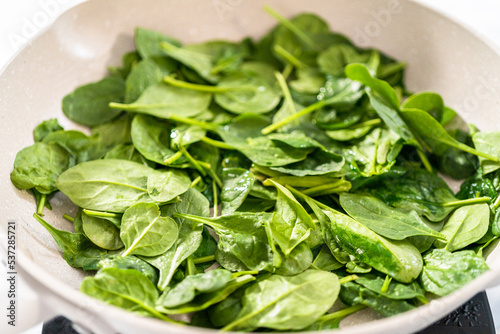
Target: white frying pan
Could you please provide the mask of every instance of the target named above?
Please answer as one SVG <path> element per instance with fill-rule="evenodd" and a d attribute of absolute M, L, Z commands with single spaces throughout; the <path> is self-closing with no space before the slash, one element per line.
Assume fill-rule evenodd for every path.
<path fill-rule="evenodd" d="M 34 205 L 31 195 L 14 187 L 9 178 L 16 152 L 32 143 L 31 130 L 43 120 L 56 116 L 67 129 L 77 127 L 64 118 L 60 106 L 62 98 L 77 86 L 104 77 L 108 65 L 119 65 L 121 54 L 133 48 L 133 31 L 136 25 L 159 30 L 188 43 L 216 38 L 236 40 L 248 35 L 257 37 L 268 31 L 276 22 L 261 10 L 266 3 L 287 17 L 303 11 L 315 12 L 328 21 L 332 29 L 348 36 L 359 46 L 373 46 L 408 64 L 406 81 L 411 91 L 429 90 L 438 92 L 468 122 L 472 122 L 485 131 L 499 129 L 500 91 L 500 53 L 461 25 L 417 3 L 400 0 L 311 0 L 307 1 L 243 0 L 140 0 L 94 0 L 82 4 L 65 13 L 30 45 L 24 49 L 0 75 L 0 108 L 2 160 L 0 172 L 0 213 L 3 233 L 8 219 L 17 222 L 18 270 L 37 295 L 28 295 L 27 289 L 18 292 L 18 305 L 21 309 L 14 332 L 56 314 L 63 314 L 83 327 L 98 333 L 203 333 L 209 331 L 191 327 L 180 328 L 154 319 L 143 318 L 92 299 L 79 292 L 78 287 L 85 274 L 68 266 L 62 258 L 55 243 L 47 232 L 33 219 Z M 477 293 L 496 283 L 500 277 L 500 250 L 498 246 L 487 258 L 491 270 L 456 292 L 405 314 L 381 320 L 374 313 L 366 311 L 343 320 L 341 333 L 410 333 L 425 327 L 450 312 Z M 58 228 L 70 229 L 70 225 L 61 218 L 62 213 L 75 214 L 75 209 L 60 193 L 52 200 L 53 212 L 46 211 L 46 219 Z M 2 246 L 6 239 L 2 236 Z"/>

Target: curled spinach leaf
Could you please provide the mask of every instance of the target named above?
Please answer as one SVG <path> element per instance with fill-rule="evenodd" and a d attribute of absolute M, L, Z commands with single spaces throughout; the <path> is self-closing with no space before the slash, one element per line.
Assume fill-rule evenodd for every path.
<path fill-rule="evenodd" d="M 192 220 L 210 226 L 218 234 L 219 238 L 218 249 L 239 261 L 247 268 L 251 270 L 272 270 L 274 261 L 274 256 L 272 248 L 269 242 L 269 238 L 264 223 L 272 220 L 272 214 L 268 213 L 234 213 L 230 215 L 227 215 L 216 218 L 209 218 L 185 214 L 175 214 L 176 217 Z M 215 258 L 222 264 L 217 258 L 217 253 Z"/>
<path fill-rule="evenodd" d="M 56 182 L 62 173 L 72 165 L 72 160 L 69 153 L 58 145 L 54 144 L 35 143 L 31 146 L 25 148 L 17 153 L 14 163 L 14 169 L 11 174 L 10 178 L 13 184 L 20 189 L 29 189 L 33 188 L 43 194 L 49 194 L 60 189 Z"/>
<path fill-rule="evenodd" d="M 378 235 L 360 223 L 345 215 L 324 209 L 324 213 L 330 218 L 332 230 L 338 241 L 341 247 L 351 255 L 363 262 L 403 283 L 409 283 L 419 276 L 422 269 L 422 258 L 419 251 L 408 241 L 404 240 L 400 241 L 392 241 Z"/>
<path fill-rule="evenodd" d="M 104 219 L 87 215 L 85 212 L 81 212 L 82 225 L 82 229 L 85 234 L 93 243 L 101 248 L 109 250 L 117 250 L 123 247 L 123 243 L 120 238 L 120 232 L 116 225 L 109 221 Z"/>

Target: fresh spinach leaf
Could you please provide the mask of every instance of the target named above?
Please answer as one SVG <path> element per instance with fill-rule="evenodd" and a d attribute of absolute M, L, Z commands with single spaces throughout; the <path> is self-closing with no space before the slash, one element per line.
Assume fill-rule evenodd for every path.
<path fill-rule="evenodd" d="M 122 111 L 109 108 L 109 104 L 113 102 L 122 102 L 125 90 L 125 85 L 124 81 L 121 77 L 111 76 L 97 82 L 78 87 L 77 89 L 63 98 L 62 105 L 62 109 L 65 115 L 70 119 L 80 124 L 88 126 L 93 126 L 105 123 L 116 118 Z"/>
<path fill-rule="evenodd" d="M 246 290 L 242 300 L 242 308 L 236 320 L 225 326 L 222 330 L 253 330 L 259 327 L 263 327 L 281 330 L 299 330 L 312 324 L 332 306 L 338 295 L 340 288 L 340 284 L 336 275 L 328 272 L 313 270 L 308 270 L 295 276 L 289 276 L 273 275 L 253 285 Z M 302 306 L 307 302 L 307 310 Z"/>
<path fill-rule="evenodd" d="M 74 163 L 68 152 L 56 144 L 35 143 L 31 146 L 25 148 L 18 152 L 14 161 L 14 168 L 10 175 L 11 182 L 17 187 L 21 189 L 34 189 L 40 193 L 45 194 L 49 194 L 59 189 L 56 183 L 59 176 Z"/>
<path fill-rule="evenodd" d="M 411 129 L 420 139 L 425 144 L 427 148 L 439 155 L 441 155 L 445 153 L 448 147 L 453 147 L 466 152 L 485 158 L 494 162 L 498 163 L 499 159 L 491 154 L 484 153 L 458 141 L 448 134 L 441 124 L 425 111 L 414 109 L 406 109 L 401 112 L 401 116 Z"/>
<path fill-rule="evenodd" d="M 156 317 L 169 322 L 178 323 L 155 310 L 155 303 L 158 298 L 158 292 L 152 282 L 144 275 L 137 270 L 112 268 L 106 268 L 101 270 L 93 277 L 87 277 L 82 281 L 81 291 L 86 294 L 109 304 L 146 316 Z"/>
<path fill-rule="evenodd" d="M 286 256 L 278 250 L 276 252 L 280 252 L 281 262 L 279 266 L 274 273 L 279 275 L 290 276 L 298 275 L 299 274 L 310 268 L 313 261 L 313 254 L 306 241 L 300 243 Z"/>
<path fill-rule="evenodd" d="M 384 289 L 385 278 L 381 275 L 375 274 L 369 273 L 371 274 L 359 275 L 355 282 L 372 291 L 387 298 L 391 299 L 402 300 L 415 298 L 417 297 L 424 298 L 424 292 L 418 282 L 419 281 L 414 281 L 408 284 L 404 284 L 396 281 L 391 281 L 386 289 Z"/>
<path fill-rule="evenodd" d="M 204 79 L 212 83 L 215 83 L 219 81 L 219 77 L 213 73 L 214 63 L 214 59 L 209 55 L 199 52 L 194 51 L 187 48 L 180 47 L 168 42 L 167 40 L 160 44 L 165 54 L 174 59 L 193 70 L 198 74 Z"/>
<path fill-rule="evenodd" d="M 476 156 L 453 147 L 447 149 L 443 155 L 439 157 L 438 169 L 440 172 L 450 176 L 458 180 L 464 179 L 474 174 L 478 166 L 478 160 Z M 468 134 L 460 130 L 455 130 L 453 131 L 449 131 L 449 134 L 458 141 L 468 145 L 472 145 L 472 139 Z"/>
<path fill-rule="evenodd" d="M 353 282 L 347 282 L 342 285 L 339 295 L 339 299 L 345 304 L 351 306 L 361 304 L 368 306 L 376 312 L 384 316 L 389 317 L 414 309 L 416 307 L 404 300 L 392 299 L 386 297 L 376 293 L 364 287 Z"/>
<path fill-rule="evenodd" d="M 241 168 L 224 168 L 222 171 L 222 180 L 223 184 L 221 192 L 222 215 L 230 214 L 236 211 L 244 201 L 251 190 L 255 180 L 254 174 L 248 170 Z"/>
<path fill-rule="evenodd" d="M 167 42 L 180 47 L 181 43 L 173 38 L 165 35 L 159 32 L 140 27 L 135 29 L 134 40 L 137 51 L 142 58 L 156 57 L 160 57 L 165 55 L 161 46 L 161 42 Z"/>
<path fill-rule="evenodd" d="M 56 184 L 57 188 L 70 198 L 73 203 L 83 208 L 101 211 L 116 212 L 121 213 L 133 205 L 140 202 L 155 202 L 150 196 L 147 189 L 148 177 L 155 170 L 135 162 L 124 160 L 106 159 L 86 162 L 77 165 L 67 170 L 59 176 Z"/>
<path fill-rule="evenodd" d="M 165 203 L 174 199 L 188 190 L 191 184 L 191 181 L 187 174 L 182 171 L 174 169 L 159 169 L 154 171 L 148 176 L 147 185 L 147 190 L 151 198 L 158 203 Z"/>
<path fill-rule="evenodd" d="M 33 138 L 35 142 L 41 142 L 46 136 L 52 132 L 62 130 L 64 130 L 62 126 L 60 126 L 57 119 L 56 120 L 55 118 L 44 121 L 37 125 L 33 131 Z"/>
<path fill-rule="evenodd" d="M 82 227 L 83 231 L 88 238 L 96 245 L 101 248 L 109 250 L 117 250 L 123 247 L 123 243 L 120 238 L 120 232 L 116 225 L 109 221 L 104 219 L 87 215 L 84 211 L 81 214 L 82 223 Z"/>
<path fill-rule="evenodd" d="M 271 271 L 273 267 L 274 256 L 264 224 L 272 220 L 272 214 L 268 213 L 232 213 L 234 214 L 222 216 L 217 218 L 209 218 L 185 214 L 175 214 L 176 217 L 187 219 L 210 226 L 216 232 L 219 237 L 218 248 L 223 252 L 230 254 L 246 266 L 249 270 L 267 270 Z"/>
<path fill-rule="evenodd" d="M 232 276 L 231 272 L 223 269 L 216 269 L 200 274 L 188 276 L 182 281 L 174 287 L 163 294 L 158 302 L 161 306 L 167 309 L 176 307 L 191 302 L 198 295 L 202 293 L 208 293 L 213 292 L 222 288 L 231 280 Z"/>
<path fill-rule="evenodd" d="M 34 213 L 34 218 L 49 232 L 63 253 L 63 257 L 69 265 L 75 268 L 81 268 L 85 270 L 98 270 L 97 266 L 100 260 L 104 258 L 107 254 L 107 251 L 97 247 L 82 233 L 73 233 L 61 230 L 55 228 L 44 220 L 38 215 Z"/>
<path fill-rule="evenodd" d="M 138 271 L 148 277 L 151 282 L 156 285 L 158 281 L 158 274 L 155 268 L 154 268 L 146 262 L 137 257 L 132 255 L 124 257 L 120 256 L 108 256 L 100 261 L 97 265 L 98 269 L 112 268 L 123 269 L 133 269 Z"/>
<path fill-rule="evenodd" d="M 461 249 L 479 240 L 485 235 L 488 230 L 490 222 L 490 211 L 489 206 L 485 203 L 480 204 L 476 204 L 460 207 L 451 215 L 441 231 L 441 234 L 446 235 L 446 241 L 438 240 L 434 241 L 434 245 L 439 248 L 444 248 L 451 252 Z"/>
<path fill-rule="evenodd" d="M 425 111 L 442 124 L 444 110 L 445 106 L 442 98 L 439 94 L 431 92 L 421 92 L 416 94 L 411 95 L 407 100 L 402 103 L 401 109 L 417 109 Z"/>
<path fill-rule="evenodd" d="M 133 144 L 119 144 L 111 149 L 104 155 L 103 159 L 120 159 L 133 161 L 152 168 L 156 166 L 154 162 L 145 158 L 134 146 Z"/>
<path fill-rule="evenodd" d="M 91 152 L 95 144 L 95 140 L 91 137 L 90 137 L 79 131 L 71 130 L 64 131 L 63 129 L 58 131 L 54 131 L 46 135 L 42 142 L 46 144 L 56 144 L 68 151 L 74 158 L 76 163 L 84 162 L 93 159 Z"/>
<path fill-rule="evenodd" d="M 394 183 L 394 178 L 381 179 L 383 180 L 370 186 L 371 192 L 389 205 L 405 210 L 410 211 L 415 210 L 420 216 L 426 216 L 430 221 L 437 222 L 443 220 L 456 208 L 465 205 L 484 202 L 485 198 L 462 201 L 458 201 L 454 196 L 448 185 L 438 176 L 421 169 L 409 170 L 403 177 L 397 177 L 398 181 Z"/>
<path fill-rule="evenodd" d="M 195 215 L 208 217 L 209 213 L 209 202 L 201 193 L 191 187 L 190 189 L 180 196 L 179 202 L 163 206 L 161 210 L 162 215 L 172 217 L 177 222 L 179 231 L 178 237 L 173 246 L 164 253 L 158 256 L 149 258 L 142 258 L 147 262 L 157 268 L 160 272 L 160 277 L 158 283 L 158 287 L 160 291 L 164 291 L 168 286 L 174 275 L 176 270 L 184 260 L 194 253 L 199 247 L 202 241 L 203 224 L 191 220 L 177 217 L 174 217 L 174 213 L 187 213 Z"/>
<path fill-rule="evenodd" d="M 408 283 L 417 278 L 422 269 L 422 258 L 419 251 L 408 241 L 404 240 L 398 241 L 389 240 L 376 234 L 360 223 L 345 215 L 328 210 L 323 211 L 329 218 L 331 222 L 332 230 L 342 248 L 357 259 L 363 262 L 403 283 Z"/>
<path fill-rule="evenodd" d="M 211 100 L 211 94 L 188 89 L 170 86 L 163 84 L 155 84 L 146 88 L 137 100 L 129 104 L 117 103 L 113 102 L 109 104 L 109 108 L 115 112 L 123 110 L 150 115 L 155 117 L 168 119 L 175 116 L 192 117 L 204 112 L 208 107 Z"/>
<path fill-rule="evenodd" d="M 255 280 L 255 277 L 251 275 L 242 275 L 230 280 L 222 287 L 214 291 L 206 292 L 195 297 L 192 301 L 174 308 L 167 308 L 162 305 L 156 307 L 167 314 L 180 314 L 201 311 L 199 310 L 204 310 L 213 305 L 223 301 L 235 291 L 251 282 Z M 221 271 L 219 270 L 215 270 L 210 272 Z"/>
<path fill-rule="evenodd" d="M 498 143 L 500 142 L 500 132 L 479 132 L 473 135 L 473 140 L 474 144 L 477 150 L 485 153 L 498 159 L 500 158 L 500 151 Z M 500 169 L 500 162 L 485 158 L 480 156 L 479 158 L 480 164 L 485 175 Z"/>
<path fill-rule="evenodd" d="M 163 77 L 172 73 L 176 69 L 177 65 L 172 59 L 156 57 L 154 58 L 147 58 L 141 61 L 135 66 L 132 69 L 125 82 L 125 90 L 124 103 L 131 103 L 137 100 L 142 94 L 146 88 L 152 85 L 162 83 Z"/>
<path fill-rule="evenodd" d="M 409 237 L 419 235 L 435 237 L 445 239 L 444 235 L 427 226 L 421 219 L 415 211 L 409 212 L 401 211 L 390 207 L 380 200 L 374 197 L 347 193 L 340 194 L 340 203 L 346 212 L 357 221 L 361 223 L 380 235 L 395 240 L 403 240 Z"/>
<path fill-rule="evenodd" d="M 160 208 L 155 203 L 138 203 L 128 208 L 123 214 L 120 232 L 120 238 L 122 239 L 125 249 L 121 256 L 133 254 L 152 257 L 165 253 L 176 241 L 178 237 L 178 228 L 177 224 L 171 217 L 160 217 Z"/>
<path fill-rule="evenodd" d="M 424 265 L 420 280 L 422 287 L 427 291 L 440 296 L 443 296 L 455 291 L 464 285 L 488 270 L 488 267 L 483 258 L 476 255 L 473 251 L 469 250 L 459 251 L 452 253 L 444 249 L 433 249 L 424 255 Z"/>
<path fill-rule="evenodd" d="M 134 118 L 131 125 L 131 135 L 134 146 L 140 153 L 150 160 L 160 164 L 165 164 L 165 160 L 174 154 L 174 151 L 170 149 L 170 137 L 169 124 L 161 121 L 151 116 L 137 114 Z"/>
<path fill-rule="evenodd" d="M 289 190 L 277 183 L 270 181 L 276 188 L 278 192 L 276 204 L 276 211 L 272 218 L 272 221 L 270 227 L 274 239 L 281 249 L 286 257 L 288 256 L 292 250 L 309 236 L 310 230 L 316 228 L 311 218 Z"/>

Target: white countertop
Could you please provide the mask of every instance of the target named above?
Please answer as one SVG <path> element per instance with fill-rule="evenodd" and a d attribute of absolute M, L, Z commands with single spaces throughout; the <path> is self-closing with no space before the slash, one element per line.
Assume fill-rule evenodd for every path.
<path fill-rule="evenodd" d="M 22 47 L 47 26 L 58 16 L 69 8 L 86 0 L 24 0 L 16 1 L 0 1 L 0 70 L 4 67 L 15 54 Z M 500 10 L 500 0 L 478 0 L 474 1 L 466 0 L 417 0 L 456 18 L 482 34 L 492 42 L 500 45 L 500 21 L 498 17 Z M 500 331 L 500 286 L 487 290 L 487 292 L 495 322 L 497 331 Z M 42 329 L 41 324 L 22 334 L 40 334 Z"/>

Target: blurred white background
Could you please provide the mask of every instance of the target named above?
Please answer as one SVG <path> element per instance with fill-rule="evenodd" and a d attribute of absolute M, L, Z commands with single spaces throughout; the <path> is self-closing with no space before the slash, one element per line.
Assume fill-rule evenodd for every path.
<path fill-rule="evenodd" d="M 61 14 L 66 10 L 86 0 L 1 0 L 0 5 L 0 72 L 20 49 L 27 45 L 29 41 L 42 31 Z M 438 1 L 432 0 L 415 0 L 434 8 L 464 23 L 487 38 L 500 47 L 500 21 L 498 17 L 500 10 L 500 0 L 442 0 Z M 495 322 L 497 331 L 500 331 L 500 286 L 487 291 Z M 22 334 L 40 334 L 42 328 L 41 324 Z"/>

